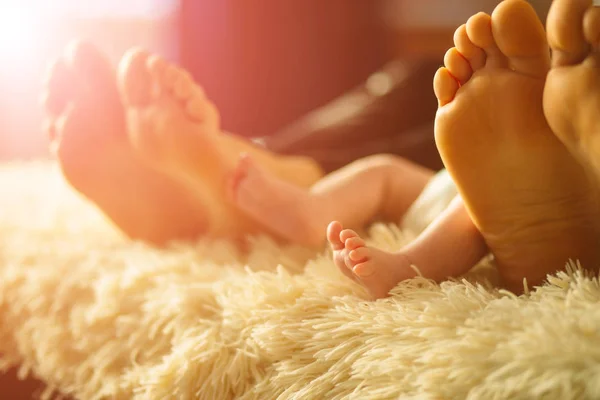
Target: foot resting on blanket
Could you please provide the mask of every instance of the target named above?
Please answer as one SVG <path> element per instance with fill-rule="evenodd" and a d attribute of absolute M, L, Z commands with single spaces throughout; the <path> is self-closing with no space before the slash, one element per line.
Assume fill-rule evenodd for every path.
<path fill-rule="evenodd" d="M 336 265 L 344 274 L 366 287 L 370 294 L 375 298 L 385 297 L 397 283 L 416 276 L 416 271 L 411 268 L 411 263 L 404 252 L 393 253 L 387 252 L 374 248 L 368 247 L 360 236 L 352 230 L 343 228 L 339 222 L 332 222 L 327 229 L 327 238 L 333 251 L 333 258 Z"/>
<path fill-rule="evenodd" d="M 131 142 L 138 155 L 156 168 L 179 182 L 195 195 L 197 202 L 203 206 L 209 219 L 206 236 L 240 238 L 250 233 L 264 230 L 260 222 L 249 219 L 228 201 L 226 179 L 231 173 L 241 153 L 251 153 L 260 165 L 282 179 L 302 188 L 310 185 L 322 176 L 321 168 L 311 159 L 302 157 L 282 156 L 272 153 L 240 137 L 220 131 L 219 114 L 216 108 L 205 95 L 203 89 L 193 81 L 189 74 L 160 57 L 134 48 L 122 59 L 119 69 L 119 84 L 122 96 L 125 102 L 128 128 Z"/>
<path fill-rule="evenodd" d="M 529 4 L 521 0 L 506 0 L 498 5 L 491 17 L 482 13 L 476 14 L 457 30 L 454 37 L 455 47 L 447 52 L 444 66 L 435 75 L 434 86 L 439 103 L 436 121 L 436 141 L 445 164 L 457 185 L 472 218 L 493 253 L 506 286 L 515 291 L 522 291 L 523 277 L 531 284 L 540 284 L 547 274 L 563 269 L 569 259 L 580 260 L 586 268 L 596 268 L 600 265 L 598 224 L 600 209 L 596 200 L 596 192 L 584 170 L 550 129 L 543 114 L 542 95 L 550 62 L 548 48 L 542 24 Z M 565 106 L 563 95 L 554 93 L 561 105 Z M 560 21 L 560 26 L 570 27 L 571 22 Z"/>
<path fill-rule="evenodd" d="M 339 221 L 329 225 L 327 237 L 334 252 L 334 261 L 344 274 L 364 286 L 374 298 L 384 297 L 399 282 L 416 275 L 416 271 L 410 266 L 415 265 L 423 276 L 438 281 L 464 273 L 486 254 L 487 249 L 481 236 L 473 224 L 459 198 L 440 204 L 441 208 L 446 207 L 415 240 L 396 252 L 388 252 L 367 247 L 351 230 L 342 230 L 342 226 L 361 228 L 376 219 L 398 222 L 408 213 L 415 217 L 414 203 L 432 178 L 432 172 L 401 158 L 385 155 L 377 155 L 358 160 L 328 175 L 307 190 L 279 179 L 257 165 L 249 156 L 243 157 L 231 179 L 231 194 L 234 202 L 251 217 L 262 222 L 275 232 L 291 241 L 319 247 L 326 238 L 326 227 L 332 220 Z"/>
<path fill-rule="evenodd" d="M 97 49 L 88 43 L 72 43 L 64 56 L 53 63 L 42 95 L 46 111 L 45 127 L 50 138 L 53 151 L 57 157 L 64 175 L 71 185 L 98 206 L 124 233 L 133 238 L 160 244 L 172 239 L 191 239 L 199 236 L 206 228 L 204 210 L 200 208 L 184 188 L 163 174 L 156 171 L 138 158 L 131 147 L 126 133 L 124 111 L 118 94 L 115 77 L 109 63 Z"/>

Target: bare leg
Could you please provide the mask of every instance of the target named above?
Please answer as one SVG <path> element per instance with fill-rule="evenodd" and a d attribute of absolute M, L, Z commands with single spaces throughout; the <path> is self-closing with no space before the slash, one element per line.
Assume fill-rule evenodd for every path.
<path fill-rule="evenodd" d="M 471 220 L 460 198 L 456 197 L 446 210 L 415 240 L 397 252 L 392 253 L 369 247 L 365 243 L 353 230 L 344 229 L 338 221 L 330 223 L 327 232 L 327 237 L 334 253 L 334 261 L 340 270 L 366 287 L 374 298 L 385 297 L 397 283 L 416 276 L 416 271 L 410 266 L 415 265 L 424 277 L 438 281 L 465 273 L 487 254 L 487 247 L 483 238 Z"/>
<path fill-rule="evenodd" d="M 323 244 L 327 225 L 333 220 L 341 221 L 345 226 L 360 228 L 377 218 L 399 222 L 406 211 L 419 195 L 433 174 L 433 172 L 403 159 L 386 155 L 366 157 L 328 175 L 307 190 L 279 179 L 260 167 L 249 157 L 242 158 L 232 179 L 232 196 L 237 206 L 247 214 L 286 239 L 308 245 L 319 246 Z"/>

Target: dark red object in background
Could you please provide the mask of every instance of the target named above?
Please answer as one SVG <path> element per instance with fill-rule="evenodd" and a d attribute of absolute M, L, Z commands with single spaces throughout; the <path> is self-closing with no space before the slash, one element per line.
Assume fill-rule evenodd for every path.
<path fill-rule="evenodd" d="M 247 136 L 259 136 L 268 135 L 357 85 L 392 57 L 389 34 L 380 17 L 382 0 L 360 1 L 322 0 L 283 1 L 279 0 L 244 1 L 234 0 L 208 1 L 187 0 L 182 3 L 182 40 L 180 61 L 191 71 L 220 109 L 225 129 Z"/>

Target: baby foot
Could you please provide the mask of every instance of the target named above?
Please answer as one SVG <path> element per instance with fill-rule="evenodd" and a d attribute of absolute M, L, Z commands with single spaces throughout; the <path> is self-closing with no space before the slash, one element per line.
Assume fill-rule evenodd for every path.
<path fill-rule="evenodd" d="M 297 185 L 307 187 L 322 176 L 322 172 L 315 162 L 306 158 L 277 156 L 241 138 L 221 131 L 219 124 L 219 115 L 216 108 L 205 95 L 201 87 L 194 82 L 188 73 L 157 56 L 152 56 L 141 50 L 133 50 L 124 57 L 120 65 L 119 78 L 120 87 L 127 109 L 127 122 L 131 140 L 138 154 L 157 168 L 185 185 L 204 206 L 210 219 L 207 235 L 214 237 L 224 237 L 241 236 L 264 229 L 261 223 L 246 216 L 229 200 L 227 191 L 229 179 L 238 162 L 241 153 L 247 152 L 262 166 L 278 177 Z"/>
<path fill-rule="evenodd" d="M 444 162 L 456 183 L 472 218 L 495 257 L 506 286 L 512 290 L 521 291 L 524 276 L 530 285 L 541 283 L 547 274 L 563 268 L 569 259 L 578 259 L 589 268 L 596 268 L 600 261 L 597 224 L 599 211 L 594 190 L 585 172 L 555 136 L 546 122 L 542 108 L 542 94 L 550 60 L 543 27 L 530 5 L 522 0 L 508 0 L 499 4 L 491 16 L 481 13 L 470 18 L 466 25 L 459 27 L 454 36 L 455 46 L 446 53 L 445 67 L 438 70 L 434 80 L 434 89 L 440 105 L 436 119 L 436 141 Z"/>
<path fill-rule="evenodd" d="M 600 137 L 598 133 L 600 101 L 600 73 L 598 69 L 600 65 L 600 9 L 593 6 L 592 0 L 571 1 L 567 0 L 554 0 L 549 14 L 547 28 L 548 39 L 552 49 L 552 68 L 548 75 L 544 92 L 544 111 L 551 128 L 555 133 L 580 160 L 595 169 L 596 174 L 600 174 Z"/>
<path fill-rule="evenodd" d="M 352 230 L 343 228 L 339 222 L 331 222 L 327 229 L 327 238 L 333 251 L 333 258 L 336 265 L 344 274 L 364 286 L 374 299 L 386 297 L 389 293 L 399 282 L 416 276 L 416 272 L 412 269 L 409 259 L 402 253 L 391 253 L 368 247 L 360 236 Z"/>
<path fill-rule="evenodd" d="M 189 195 L 181 186 L 142 163 L 135 155 L 126 135 L 124 113 L 117 89 L 115 78 L 108 62 L 95 47 L 87 43 L 73 43 L 64 56 L 55 62 L 50 70 L 42 97 L 46 111 L 45 127 L 50 138 L 52 150 L 56 155 L 64 175 L 71 185 L 94 203 L 120 228 L 130 237 L 160 244 L 172 239 L 185 239 L 197 237 L 205 230 L 205 220 L 203 211 L 193 203 Z"/>

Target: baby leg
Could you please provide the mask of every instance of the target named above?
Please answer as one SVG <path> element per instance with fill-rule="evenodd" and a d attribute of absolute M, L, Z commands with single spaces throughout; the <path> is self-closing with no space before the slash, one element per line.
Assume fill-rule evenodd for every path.
<path fill-rule="evenodd" d="M 360 228 L 377 218 L 399 222 L 405 212 L 416 199 L 432 176 L 433 172 L 401 158 L 388 155 L 377 155 L 358 160 L 328 175 L 307 190 L 280 179 L 259 166 L 249 157 L 243 157 L 231 181 L 232 195 L 234 203 L 249 216 L 269 227 L 273 232 L 287 240 L 306 245 L 321 246 L 325 238 L 326 228 L 330 221 L 335 220 L 341 221 L 345 226 Z"/>
<path fill-rule="evenodd" d="M 404 280 L 414 277 L 417 273 L 411 266 L 416 266 L 424 277 L 438 281 L 464 273 L 485 256 L 487 248 L 483 238 L 471 220 L 460 198 L 456 197 L 444 212 L 414 241 L 397 252 L 388 252 L 366 246 L 364 241 L 352 230 L 344 229 L 339 222 L 333 222 L 328 226 L 327 237 L 334 253 L 334 261 L 340 270 L 364 286 L 374 298 L 385 297 L 396 284 Z"/>

